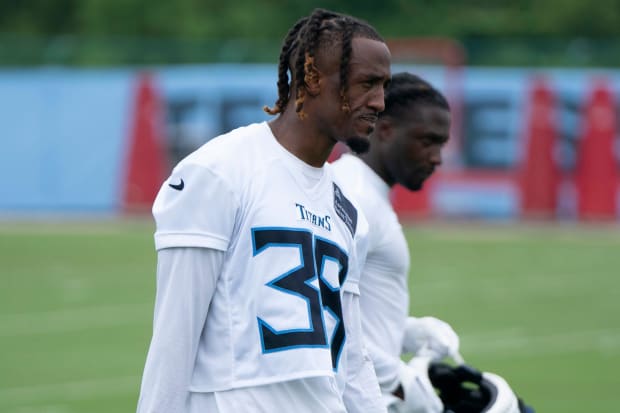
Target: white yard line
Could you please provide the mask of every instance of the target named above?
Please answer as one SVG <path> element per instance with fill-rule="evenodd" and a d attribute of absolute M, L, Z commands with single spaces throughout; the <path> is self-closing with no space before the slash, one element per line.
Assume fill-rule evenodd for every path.
<path fill-rule="evenodd" d="M 152 304 L 127 304 L 111 306 L 89 307 L 68 310 L 4 315 L 0 315 L 0 337 L 11 337 L 29 335 L 51 334 L 97 328 L 102 328 L 143 323 L 146 319 L 150 321 L 153 309 Z"/>
<path fill-rule="evenodd" d="M 465 354 L 489 354 L 498 355 L 505 354 L 507 358 L 515 355 L 528 356 L 539 356 L 551 354 L 564 354 L 584 350 L 620 353 L 620 329 L 613 329 L 586 330 L 582 331 L 560 332 L 542 335 L 528 335 L 515 329 L 477 334 L 465 334 L 460 337 L 461 347 L 465 348 Z"/>
<path fill-rule="evenodd" d="M 104 398 L 111 395 L 116 395 L 135 394 L 137 400 L 140 382 L 140 377 L 134 376 L 84 380 L 79 381 L 6 388 L 0 388 L 0 406 L 7 406 L 23 404 L 30 404 L 47 401 L 86 400 L 97 398 Z"/>

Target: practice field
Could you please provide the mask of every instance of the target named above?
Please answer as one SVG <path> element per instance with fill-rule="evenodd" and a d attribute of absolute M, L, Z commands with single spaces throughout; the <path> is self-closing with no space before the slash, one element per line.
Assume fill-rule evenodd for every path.
<path fill-rule="evenodd" d="M 620 228 L 598 228 L 568 225 L 545 225 L 544 229 L 517 225 L 472 225 L 439 223 L 408 227 L 407 232 L 412 252 L 412 314 L 433 315 L 449 321 L 460 334 L 463 356 L 474 366 L 501 374 L 540 413 L 608 413 L 618 411 L 620 399 L 618 372 L 620 365 Z M 6 413 L 111 413 L 135 411 L 140 379 L 150 336 L 154 290 L 155 259 L 151 221 L 104 222 L 24 223 L 0 222 L 0 412 Z"/>

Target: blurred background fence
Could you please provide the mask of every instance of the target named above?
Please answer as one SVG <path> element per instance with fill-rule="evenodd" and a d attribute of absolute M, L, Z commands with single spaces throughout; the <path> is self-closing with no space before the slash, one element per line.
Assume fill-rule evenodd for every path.
<path fill-rule="evenodd" d="M 61 0 L 24 3 L 7 1 L 0 3 L 0 174 L 17 177 L 0 186 L 0 214 L 69 213 L 121 214 L 127 211 L 147 211 L 157 189 L 175 162 L 214 136 L 245 123 L 269 119 L 260 108 L 275 101 L 276 66 L 281 39 L 292 22 L 312 8 L 307 2 L 253 4 L 247 0 L 232 4 L 180 0 L 173 5 L 157 0 L 149 2 L 116 0 L 107 2 Z M 611 0 L 602 0 L 593 7 L 574 0 L 521 1 L 509 4 L 436 1 L 431 4 L 388 0 L 379 7 L 373 2 L 324 2 L 323 7 L 344 11 L 369 20 L 394 46 L 394 71 L 407 70 L 427 78 L 450 98 L 454 126 L 443 166 L 420 194 L 410 194 L 396 187 L 393 201 L 401 214 L 422 217 L 473 217 L 508 219 L 527 217 L 616 220 L 620 217 L 618 127 L 620 76 L 620 6 Z"/>
<path fill-rule="evenodd" d="M 260 108 L 275 101 L 277 67 L 273 64 L 244 63 L 232 64 L 216 63 L 138 67 L 89 67 L 49 66 L 0 69 L 0 143 L 0 174 L 16 177 L 0 186 L 0 212 L 9 214 L 40 213 L 94 213 L 117 214 L 130 210 L 146 210 L 171 166 L 192 150 L 217 135 L 245 123 L 269 119 Z M 620 71 L 604 68 L 491 67 L 453 66 L 437 60 L 434 64 L 394 63 L 394 71 L 407 70 L 424 76 L 449 96 L 455 117 L 453 131 L 443 167 L 421 193 L 411 194 L 397 188 L 393 196 L 400 213 L 419 216 L 505 218 L 511 219 L 527 215 L 569 219 L 586 218 L 616 219 L 619 215 L 618 188 L 618 93 L 620 89 Z"/>

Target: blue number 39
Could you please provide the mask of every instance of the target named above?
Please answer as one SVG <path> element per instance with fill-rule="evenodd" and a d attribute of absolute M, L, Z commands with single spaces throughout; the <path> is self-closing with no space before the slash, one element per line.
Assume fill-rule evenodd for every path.
<path fill-rule="evenodd" d="M 300 255 L 300 265 L 270 281 L 267 285 L 284 293 L 295 295 L 306 300 L 309 314 L 309 328 L 282 330 L 278 331 L 259 317 L 258 321 L 263 350 L 265 353 L 301 347 L 330 347 L 332 359 L 332 366 L 335 370 L 346 338 L 343 322 L 340 295 L 340 288 L 346 277 L 348 269 L 348 256 L 339 246 L 325 239 L 315 236 L 307 230 L 287 228 L 259 228 L 252 230 L 253 253 L 254 257 L 270 247 L 284 247 L 297 248 Z M 324 265 L 327 260 L 333 260 L 339 265 L 338 280 L 340 285 L 334 286 L 329 283 L 324 274 Z M 323 317 L 324 308 L 336 319 L 336 327 L 329 341 Z M 319 291 L 311 283 L 318 278 Z"/>

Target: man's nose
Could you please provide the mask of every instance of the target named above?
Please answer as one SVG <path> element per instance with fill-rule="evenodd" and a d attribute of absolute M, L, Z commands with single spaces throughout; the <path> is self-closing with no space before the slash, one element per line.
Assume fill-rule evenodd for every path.
<path fill-rule="evenodd" d="M 430 158 L 431 163 L 435 166 L 438 166 L 442 164 L 442 161 L 441 146 L 437 145 L 432 148 L 432 150 Z"/>
<path fill-rule="evenodd" d="M 377 112 L 383 112 L 385 108 L 385 92 L 383 87 L 379 85 L 375 90 L 371 97 L 369 103 L 369 107 L 373 108 Z"/>

